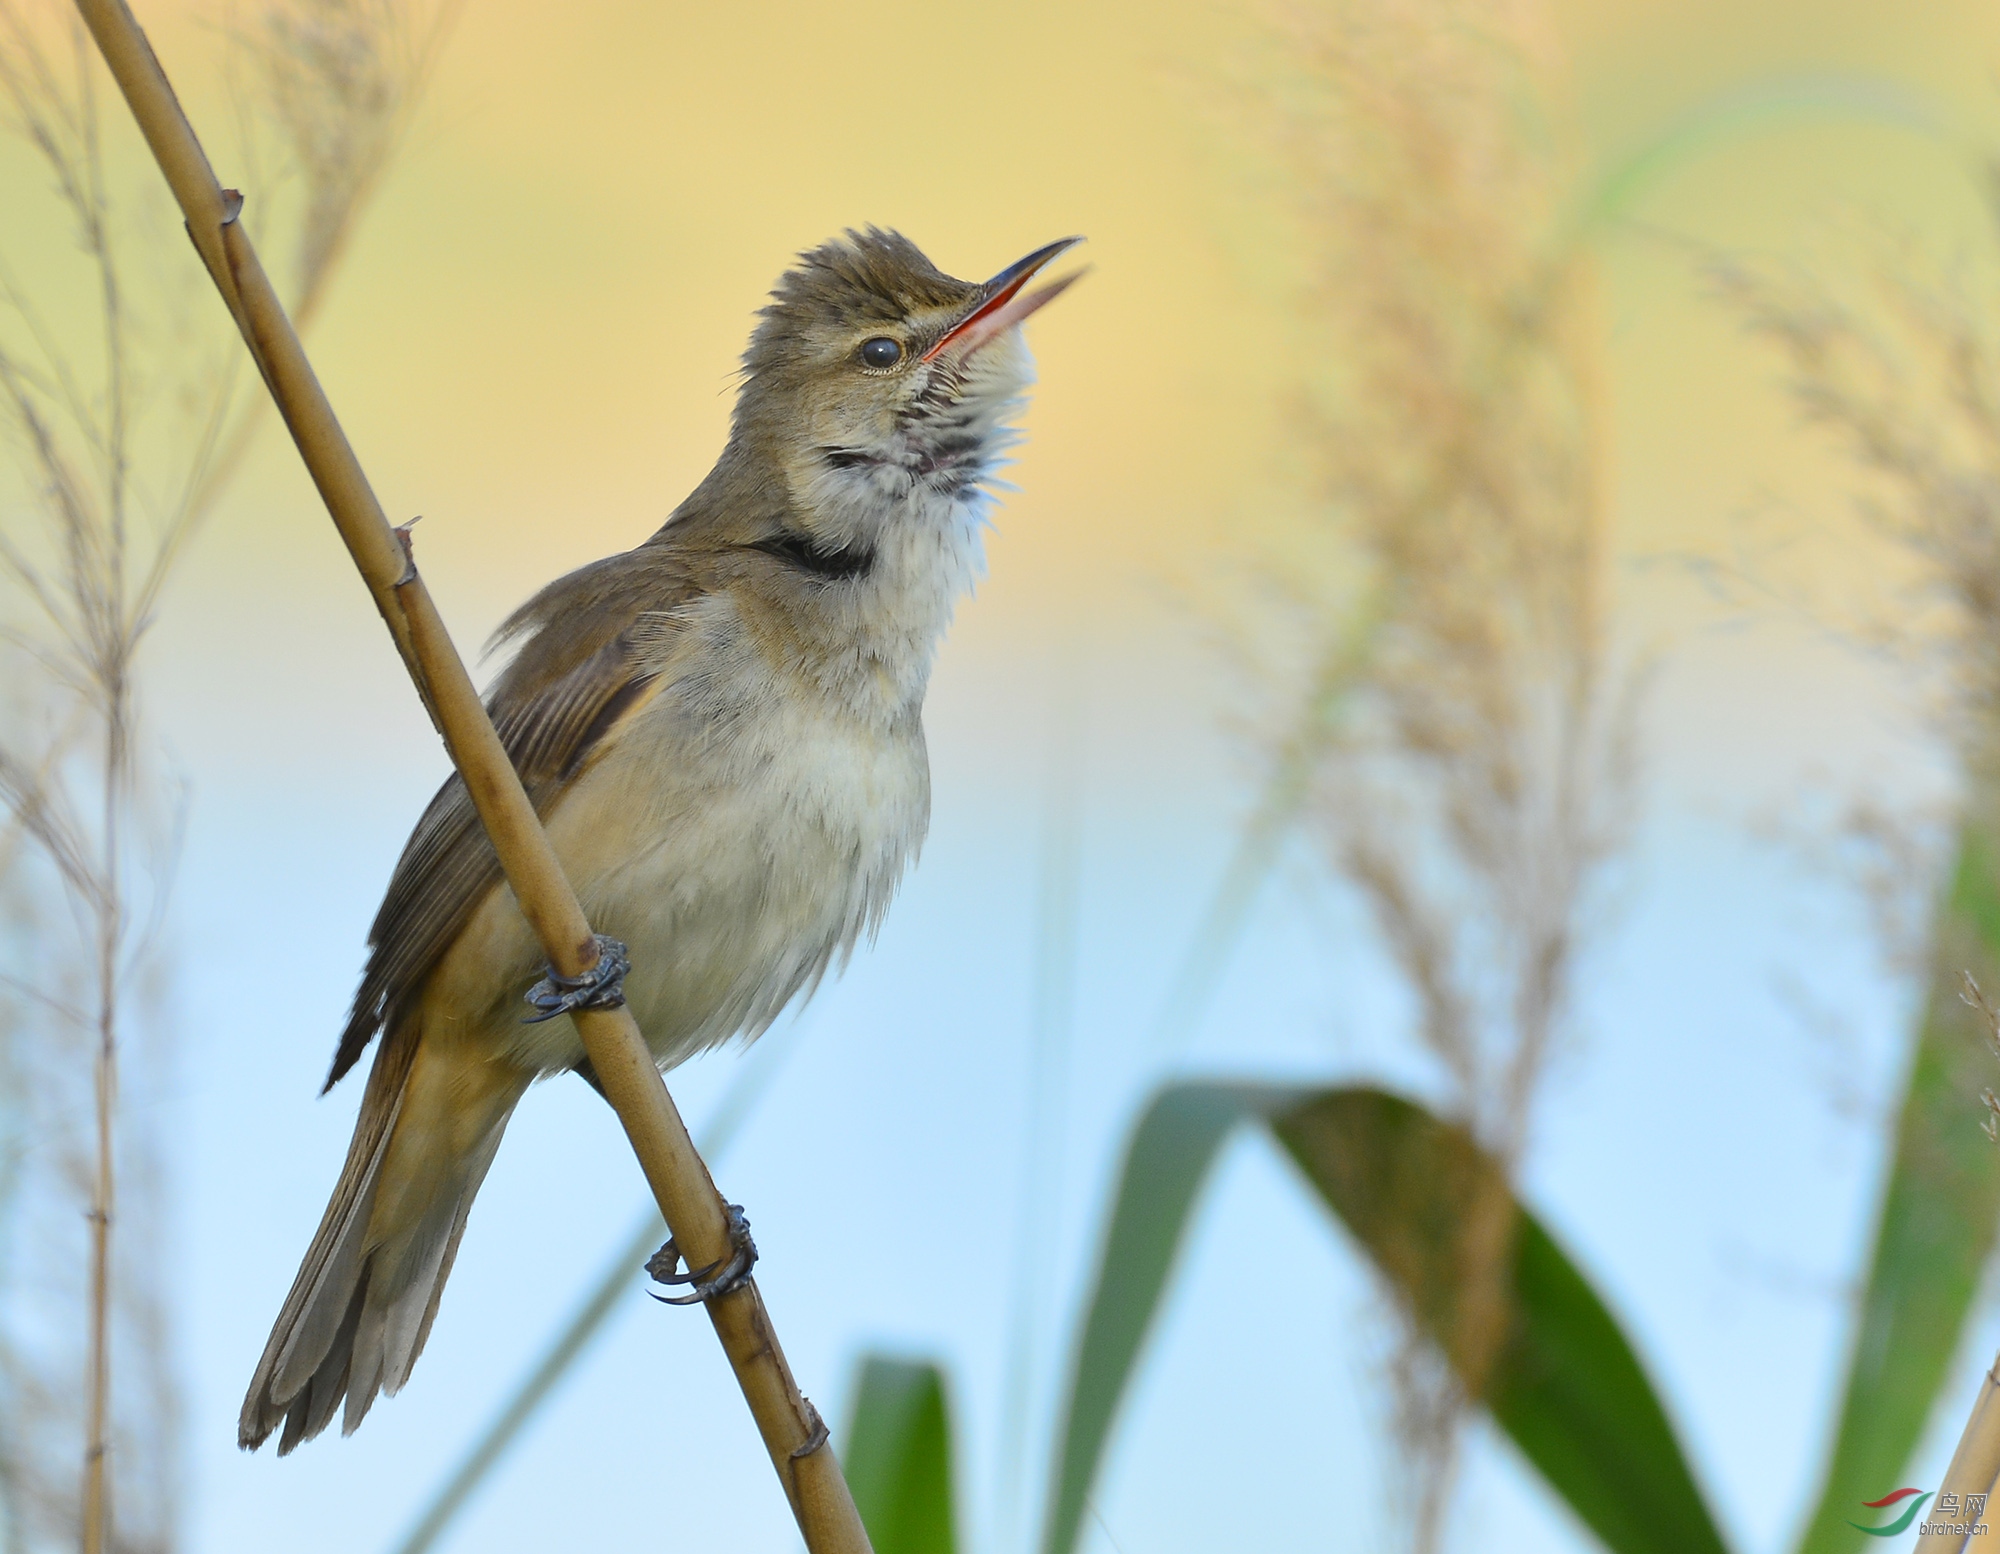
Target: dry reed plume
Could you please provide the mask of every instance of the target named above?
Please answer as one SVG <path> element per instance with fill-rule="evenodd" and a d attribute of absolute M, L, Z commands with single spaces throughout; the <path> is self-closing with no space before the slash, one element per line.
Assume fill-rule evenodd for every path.
<path fill-rule="evenodd" d="M 1957 857 L 1947 890 L 1929 869 L 1920 880 L 1929 919 L 1925 1015 L 1906 1106 L 1892 1134 L 1896 1174 L 1966 1192 L 1967 1180 L 1950 1174 L 1956 1107 L 1980 1092 L 1975 1031 L 1992 1032 L 1991 1011 L 1966 967 L 1991 980 L 1997 973 L 1992 934 L 1972 904 L 1991 899 L 2000 852 L 2000 323 L 1991 259 L 1965 276 L 1940 277 L 1920 253 L 1904 245 L 1880 245 L 1873 261 L 1840 283 L 1808 270 L 1719 263 L 1711 272 L 1721 296 L 1781 352 L 1794 404 L 1841 446 L 1862 485 L 1852 511 L 1873 539 L 1865 602 L 1806 600 L 1848 634 L 1898 660 L 1924 689 L 1938 734 L 1956 758 Z M 1989 1373 L 1938 1494 L 1938 1503 L 1988 1490 L 2000 1468 L 2000 1393 Z M 1882 1369 L 1887 1337 L 1863 1302 L 1851 1370 Z M 1924 1231 L 1978 1236 L 1984 1226 L 1956 1226 L 1933 1212 Z M 2000 220 L 2000 170 L 1987 169 L 1987 193 Z M 1927 1532 L 1922 1547 L 1957 1547 L 1963 1539 Z"/>
<path fill-rule="evenodd" d="M 152 1089 L 169 1061 L 152 989 L 165 969 L 149 954 L 170 876 L 174 820 L 144 734 L 138 679 L 139 652 L 173 568 L 245 448 L 259 400 L 239 395 L 233 341 L 189 335 L 178 304 L 194 272 L 160 240 L 163 210 L 127 136 L 108 137 L 100 73 L 88 38 L 67 10 L 0 0 L 0 109 L 22 181 L 41 185 L 41 203 L 15 207 L 0 258 L 0 425 L 12 457 L 0 496 L 0 647 L 11 697 L 0 733 L 0 795 L 8 812 L 4 879 L 13 957 L 0 1033 L 7 1110 L 0 1148 L 0 1532 L 8 1549 L 163 1550 L 174 1543 L 177 1417 L 167 1304 L 158 1267 L 164 1144 L 142 1110 L 121 1106 L 121 1079 L 138 1055 Z M 303 304 L 314 304 L 398 136 L 439 27 L 386 0 L 273 0 L 242 27 L 238 81 L 254 95 L 243 121 L 282 158 L 297 194 L 297 283 Z M 91 278 L 85 293 L 57 257 L 80 251 Z M 87 1245 L 74 1231 L 83 1207 Z"/>
<path fill-rule="evenodd" d="M 1886 607 L 1879 596 L 1884 575 L 1871 573 L 1872 601 L 1839 609 L 1842 629 L 1916 669 L 1933 694 L 1940 727 L 1960 756 L 1969 781 L 1969 801 L 1989 819 L 2000 762 L 2000 333 L 2000 298 L 1968 281 L 1930 276 L 1918 255 L 1901 247 L 1882 255 L 1860 283 L 1840 287 L 1805 270 L 1760 270 L 1740 263 L 1717 264 L 1711 272 L 1722 296 L 1783 353 L 1792 397 L 1807 417 L 1840 442 L 1864 481 L 1854 513 L 1903 565 L 1898 587 Z M 1991 184 L 1996 220 L 2000 220 L 2000 167 Z"/>
<path fill-rule="evenodd" d="M 1343 0 L 1289 16 L 1291 75 L 1277 84 L 1286 151 L 1303 207 L 1315 352 L 1327 365 L 1301 410 L 1301 439 L 1316 458 L 1322 523 L 1297 535 L 1295 555 L 1337 555 L 1334 569 L 1282 560 L 1294 658 L 1276 761 L 1304 760 L 1306 821 L 1327 862 L 1364 900 L 1415 1004 L 1418 1035 L 1443 1075 L 1446 1102 L 1511 1171 L 1528 1143 L 1534 1100 L 1568 1011 L 1581 927 L 1594 884 L 1623 836 L 1629 807 L 1629 680 L 1608 665 L 1606 522 L 1589 264 L 1580 247 L 1584 216 L 1561 113 L 1563 76 L 1548 16 L 1534 5 Z M 1505 1331 L 1512 1211 L 1499 1190 L 1464 1205 L 1455 1310 L 1467 1362 L 1452 1370 L 1409 1324 L 1394 1378 L 1419 1551 L 1441 1543 L 1462 1426 Z"/>

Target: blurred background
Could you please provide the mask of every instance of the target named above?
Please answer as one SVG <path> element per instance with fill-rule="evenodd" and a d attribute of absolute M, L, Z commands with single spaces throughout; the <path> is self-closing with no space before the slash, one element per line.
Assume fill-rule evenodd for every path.
<path fill-rule="evenodd" d="M 389 512 L 416 516 L 424 573 L 467 651 L 542 581 L 648 535 L 714 460 L 754 310 L 793 253 L 853 224 L 899 227 L 950 273 L 977 278 L 1056 236 L 1087 233 L 1090 277 L 1029 327 L 1041 374 L 979 586 L 943 647 L 928 706 L 936 807 L 929 842 L 877 944 L 755 1049 L 709 1055 L 670 1080 L 692 1124 L 744 1106 L 715 1175 L 756 1225 L 762 1287 L 802 1384 L 839 1431 L 867 1352 L 938 1361 L 950 1395 L 960 1548 L 1038 1547 L 1079 1325 L 1132 1126 L 1162 1082 L 1194 1076 L 1390 1088 L 1467 1127 L 1594 1285 L 1644 1364 L 1727 1547 L 1790 1549 L 1826 1503 L 1936 1485 L 2000 1332 L 1983 1269 L 1993 1216 L 1965 1244 L 1941 1351 L 1882 1480 L 1828 1476 L 1914 1052 L 1957 968 L 1944 892 L 1986 809 L 1985 535 L 2000 543 L 1986 334 L 2000 319 L 1989 166 L 2000 150 L 2000 15 L 1971 3 L 1529 4 L 550 6 L 160 2 L 138 11 L 218 165 L 313 301 L 308 348 Z M 132 605 L 127 849 L 120 1116 L 118 1547 L 392 1551 L 642 1219 L 646 1197 L 611 1114 L 573 1080 L 531 1092 L 485 1185 L 422 1366 L 354 1438 L 246 1457 L 233 1444 L 240 1395 L 340 1165 L 358 1091 L 316 1098 L 387 872 L 447 763 L 277 423 L 217 412 L 231 340 L 108 82 L 96 80 L 101 190 L 66 194 L 32 104 L 82 101 L 61 9 L 5 6 L 11 134 L 0 141 L 9 404 L 8 973 L 0 1266 L 7 1548 L 71 1547 L 80 1478 L 101 866 L 102 690 L 21 580 L 80 577 L 30 406 L 100 467 L 107 335 L 85 210 L 114 213 L 130 287 L 131 543 L 170 549 L 158 596 Z M 1599 1535 L 1480 1407 L 1480 1369 L 1426 1358 L 1420 1317 L 1264 1129 L 1241 1128 L 1209 1169 L 1076 1527 L 1079 1549 L 1590 1549 Z M 605 1326 L 436 1546 L 501 1550 L 657 1542 L 789 1549 L 797 1537 L 706 1322 L 647 1302 L 636 1265 Z M 1962 1021 L 1940 1125 L 1975 1134 L 1991 1063 Z M 67 782 L 77 814 L 66 833 L 33 798 Z"/>

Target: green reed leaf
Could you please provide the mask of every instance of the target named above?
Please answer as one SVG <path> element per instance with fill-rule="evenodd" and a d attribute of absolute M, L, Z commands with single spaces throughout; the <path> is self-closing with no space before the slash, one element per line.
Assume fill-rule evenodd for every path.
<path fill-rule="evenodd" d="M 1499 1171 L 1464 1131 L 1406 1100 L 1372 1088 L 1310 1088 L 1191 1082 L 1163 1089 L 1146 1109 L 1128 1149 L 1074 1361 L 1043 1545 L 1044 1554 L 1073 1554 L 1093 1483 L 1203 1180 L 1223 1142 L 1243 1121 L 1266 1124 L 1324 1203 L 1365 1251 L 1401 1303 L 1463 1375 L 1470 1366 L 1461 1226 L 1480 1192 L 1498 1191 L 1504 1248 L 1499 1340 L 1485 1345 L 1474 1388 L 1497 1423 L 1551 1488 L 1614 1554 L 1725 1554 L 1725 1549 L 1661 1402 L 1613 1315 L 1547 1231 L 1515 1201 Z"/>
<path fill-rule="evenodd" d="M 954 1554 L 956 1547 L 950 1416 L 942 1370 L 935 1363 L 900 1360 L 872 1354 L 865 1357 L 842 1456 L 848 1483 L 876 1554 Z"/>
<path fill-rule="evenodd" d="M 2000 1225 L 2000 1153 L 1982 1132 L 1980 1095 L 1994 1075 L 1979 1019 L 1960 997 L 1961 977 L 1971 971 L 1990 997 L 2000 993 L 2000 857 L 1984 831 L 1965 828 L 1949 894 L 1932 938 L 1930 987 L 1903 1096 L 1839 1416 L 1818 1501 L 1798 1545 L 1799 1554 L 1844 1554 L 1864 1546 L 1860 1505 L 1898 1486 L 1946 1380 Z"/>

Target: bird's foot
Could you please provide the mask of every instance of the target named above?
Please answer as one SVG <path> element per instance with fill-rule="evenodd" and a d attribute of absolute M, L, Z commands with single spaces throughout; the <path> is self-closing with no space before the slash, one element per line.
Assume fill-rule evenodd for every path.
<path fill-rule="evenodd" d="M 591 969 L 577 977 L 565 977 L 549 967 L 546 976 L 525 994 L 525 1001 L 540 1012 L 523 1018 L 523 1023 L 540 1023 L 582 1008 L 617 1008 L 625 1004 L 622 980 L 632 967 L 627 945 L 604 934 L 595 934 L 599 955 Z"/>
<path fill-rule="evenodd" d="M 690 1293 L 678 1296 L 652 1295 L 663 1303 L 683 1306 L 706 1302 L 727 1294 L 747 1282 L 758 1256 L 742 1207 L 726 1204 L 731 1251 L 728 1257 L 699 1269 L 679 1271 L 683 1256 L 671 1237 L 645 1265 L 647 1274 L 658 1284 L 690 1286 Z"/>

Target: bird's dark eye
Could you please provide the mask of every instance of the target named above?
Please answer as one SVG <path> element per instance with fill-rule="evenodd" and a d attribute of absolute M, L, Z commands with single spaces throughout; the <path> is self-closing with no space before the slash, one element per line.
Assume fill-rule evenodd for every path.
<path fill-rule="evenodd" d="M 882 369 L 894 366 L 902 356 L 903 348 L 896 340 L 886 337 L 875 337 L 864 342 L 860 349 L 860 355 L 864 364 L 872 368 Z"/>

